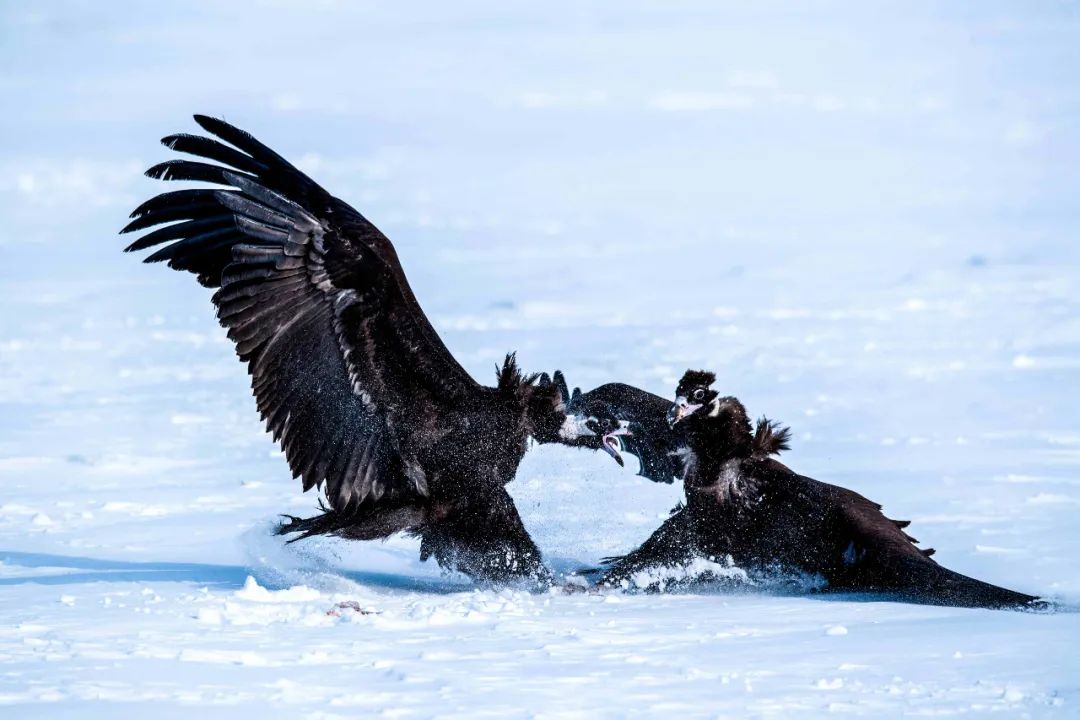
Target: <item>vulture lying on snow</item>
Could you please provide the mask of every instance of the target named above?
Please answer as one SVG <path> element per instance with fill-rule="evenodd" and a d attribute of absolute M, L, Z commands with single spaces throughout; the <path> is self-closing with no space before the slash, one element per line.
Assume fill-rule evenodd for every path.
<path fill-rule="evenodd" d="M 222 121 L 197 115 L 195 121 L 217 139 L 179 133 L 162 139 L 166 147 L 213 161 L 170 160 L 146 171 L 154 179 L 209 182 L 229 189 L 187 189 L 158 195 L 137 208 L 123 233 L 164 225 L 136 239 L 127 252 L 163 245 L 145 259 L 196 274 L 200 283 L 213 289 L 218 318 L 248 369 L 260 413 L 305 490 L 322 488 L 326 499 L 321 514 L 307 519 L 291 518 L 278 532 L 306 537 L 322 533 L 366 541 L 405 531 L 421 537 L 421 555 L 481 580 L 546 579 L 548 574 L 504 486 L 512 480 L 530 439 L 613 451 L 620 428 L 566 410 L 557 386 L 520 372 L 513 355 L 507 355 L 494 388 L 480 385 L 455 361 L 418 305 L 390 241 L 365 218 L 250 135 Z"/>
<path fill-rule="evenodd" d="M 610 587 L 651 586 L 651 570 L 676 570 L 701 557 L 724 558 L 729 555 L 738 567 L 752 571 L 809 573 L 824 578 L 828 591 L 868 592 L 904 601 L 955 606 L 1001 608 L 1038 608 L 1046 605 L 1034 597 L 976 580 L 941 567 L 902 530 L 910 523 L 891 520 L 881 512 L 881 506 L 850 490 L 799 475 L 770 457 L 788 448 L 789 431 L 762 417 L 753 433 L 744 407 L 736 398 L 722 397 L 711 388 L 716 376 L 704 371 L 688 371 L 679 383 L 675 403 L 624 384 L 606 385 L 584 394 L 576 389 L 567 404 L 574 411 L 616 418 L 629 427 L 632 435 L 624 439 L 626 451 L 639 454 L 643 474 L 655 480 L 669 482 L 677 475 L 683 478 L 686 500 L 641 547 L 624 556 L 610 559 L 599 585 Z"/>

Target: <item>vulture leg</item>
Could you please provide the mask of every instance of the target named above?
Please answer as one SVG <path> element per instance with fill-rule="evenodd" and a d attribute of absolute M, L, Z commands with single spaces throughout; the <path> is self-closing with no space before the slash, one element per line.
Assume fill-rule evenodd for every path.
<path fill-rule="evenodd" d="M 542 564 L 540 551 L 527 532 L 510 496 L 503 487 L 499 487 L 488 497 L 463 499 L 431 517 L 419 533 L 421 537 L 421 560 L 434 557 L 441 567 L 458 570 L 478 581 L 501 583 L 516 580 L 533 581 L 544 586 L 551 583 L 550 571 Z"/>

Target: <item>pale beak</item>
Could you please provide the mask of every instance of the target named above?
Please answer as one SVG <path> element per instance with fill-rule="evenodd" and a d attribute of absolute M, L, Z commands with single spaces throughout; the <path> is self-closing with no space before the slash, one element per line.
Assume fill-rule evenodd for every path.
<path fill-rule="evenodd" d="M 632 433 L 629 428 L 629 421 L 619 420 L 619 428 L 603 435 L 601 441 L 601 447 L 607 453 L 622 467 L 624 463 L 620 453 L 622 449 L 622 444 L 621 437 L 632 436 Z"/>
<path fill-rule="evenodd" d="M 679 396 L 667 413 L 667 421 L 670 427 L 672 427 L 702 407 L 702 404 L 690 404 L 685 397 Z"/>

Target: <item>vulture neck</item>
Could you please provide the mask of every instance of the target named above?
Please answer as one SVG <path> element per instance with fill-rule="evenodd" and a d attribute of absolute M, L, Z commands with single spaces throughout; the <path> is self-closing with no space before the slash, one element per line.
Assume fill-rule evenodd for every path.
<path fill-rule="evenodd" d="M 753 447 L 752 436 L 748 428 L 743 428 L 729 418 L 723 417 L 714 418 L 706 416 L 692 420 L 687 429 L 688 446 L 695 456 L 699 470 L 711 473 L 728 461 L 749 458 L 752 454 Z"/>

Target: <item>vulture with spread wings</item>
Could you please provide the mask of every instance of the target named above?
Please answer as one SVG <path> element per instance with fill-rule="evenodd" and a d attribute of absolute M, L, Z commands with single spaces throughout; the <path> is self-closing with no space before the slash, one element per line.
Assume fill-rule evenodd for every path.
<path fill-rule="evenodd" d="M 418 305 L 390 241 L 363 216 L 250 135 L 218 119 L 196 115 L 195 120 L 211 137 L 177 133 L 162 139 L 166 147 L 211 161 L 176 159 L 152 167 L 146 175 L 165 180 L 196 181 L 221 186 L 165 192 L 137 207 L 123 233 L 154 228 L 127 247 L 128 252 L 159 247 L 145 259 L 195 274 L 202 285 L 217 289 L 212 298 L 220 321 L 249 372 L 259 412 L 305 490 L 320 488 L 325 496 L 321 514 L 306 519 L 290 518 L 280 529 L 281 534 L 329 534 L 360 540 L 383 538 L 402 530 L 421 537 L 421 555 L 482 580 L 546 579 L 548 573 L 504 486 L 512 480 L 530 439 L 612 451 L 619 428 L 568 410 L 555 385 L 521 373 L 512 354 L 506 357 L 493 388 L 478 384 L 451 355 Z"/>

